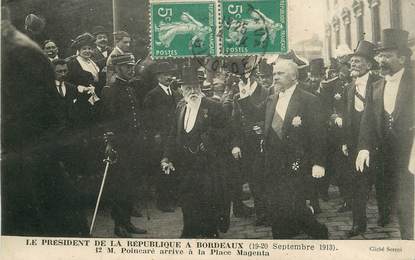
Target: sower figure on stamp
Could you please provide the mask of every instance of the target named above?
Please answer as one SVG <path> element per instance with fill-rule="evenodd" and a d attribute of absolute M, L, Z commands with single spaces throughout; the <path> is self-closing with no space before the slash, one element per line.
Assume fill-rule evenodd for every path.
<path fill-rule="evenodd" d="M 354 80 L 347 89 L 347 99 L 344 121 L 344 133 L 342 149 L 344 155 L 348 157 L 349 161 L 349 166 L 345 172 L 345 176 L 344 181 L 349 184 L 349 192 L 351 200 L 344 203 L 351 203 L 353 219 L 353 226 L 349 233 L 351 237 L 365 232 L 367 224 L 366 213 L 366 205 L 368 194 L 373 183 L 374 171 L 355 172 L 355 161 L 357 154 L 357 146 L 360 133 L 361 119 L 367 104 L 370 100 L 372 96 L 372 84 L 381 78 L 372 74 L 370 71 L 376 63 L 374 59 L 375 49 L 375 45 L 367 41 L 360 41 L 350 60 L 351 68 L 351 75 Z"/>
<path fill-rule="evenodd" d="M 362 173 L 366 167 L 378 167 L 375 185 L 379 212 L 379 225 L 383 226 L 389 223 L 392 209 L 397 205 L 400 228 L 402 239 L 413 239 L 414 199 L 414 176 L 408 170 L 411 147 L 414 136 L 414 77 L 408 65 L 412 52 L 408 46 L 408 32 L 396 29 L 384 29 L 378 56 L 381 74 L 386 78 L 374 83 L 372 100 L 368 104 L 363 115 L 358 147 L 359 151 L 356 161 L 356 169 Z M 373 163 L 373 156 L 377 156 L 376 161 Z"/>
<path fill-rule="evenodd" d="M 227 119 L 221 104 L 215 101 L 202 97 L 201 90 L 195 71 L 188 68 L 184 71 L 182 88 L 183 92 L 184 100 L 178 104 L 176 111 L 176 116 L 170 132 L 167 147 L 166 145 L 165 156 L 161 162 L 161 166 L 166 174 L 176 170 L 179 175 L 179 199 L 183 215 L 183 230 L 181 236 L 183 238 L 211 238 L 218 237 L 218 230 L 215 197 L 215 165 L 213 162 L 218 159 L 218 153 L 212 133 L 215 129 L 225 127 Z"/>
<path fill-rule="evenodd" d="M 306 189 L 311 174 L 313 178 L 322 178 L 325 173 L 324 162 L 325 132 L 323 126 L 323 120 L 320 112 L 321 106 L 318 98 L 301 89 L 298 85 L 297 79 L 298 73 L 297 66 L 293 61 L 281 59 L 277 61 L 274 70 L 274 82 L 278 88 L 278 92 L 268 98 L 259 105 L 255 105 L 251 96 L 241 89 L 241 96 L 238 102 L 242 108 L 254 118 L 265 120 L 264 135 L 265 166 L 268 191 L 272 217 L 272 230 L 273 238 L 282 239 L 289 239 L 297 235 L 299 231 L 303 231 L 315 239 L 328 239 L 328 231 L 326 227 L 315 219 L 311 211 L 306 204 Z"/>
<path fill-rule="evenodd" d="M 263 164 L 264 156 L 261 148 L 261 144 L 263 137 L 264 122 L 262 117 L 259 118 L 252 115 L 239 105 L 239 102 L 234 102 L 234 106 L 232 115 L 233 133 L 234 137 L 232 141 L 232 154 L 235 160 L 239 160 L 241 169 L 248 181 L 250 189 L 254 199 L 256 219 L 256 225 L 263 225 L 267 224 L 266 197 L 264 190 L 264 175 Z M 256 80 L 255 71 L 256 59 L 254 56 L 235 61 L 240 65 L 239 75 L 241 75 L 241 79 L 239 83 L 239 87 L 243 92 L 234 96 L 234 101 L 237 101 L 241 95 L 250 95 L 250 98 L 254 104 L 259 104 L 265 100 L 269 95 L 269 89 L 260 85 Z M 234 211 L 238 212 L 243 205 L 234 205 Z"/>
<path fill-rule="evenodd" d="M 110 186 L 110 190 L 106 192 L 112 200 L 112 217 L 115 223 L 114 233 L 120 237 L 131 237 L 130 233 L 141 234 L 147 233 L 145 230 L 135 227 L 131 222 L 133 207 L 138 188 L 142 179 L 143 170 L 144 140 L 144 131 L 142 125 L 142 112 L 133 87 L 130 81 L 134 76 L 134 70 L 135 62 L 133 54 L 121 54 L 112 56 L 112 64 L 114 65 L 115 79 L 111 84 L 103 88 L 104 114 L 105 120 L 104 127 L 107 132 L 112 132 L 114 136 L 112 141 L 113 147 L 118 153 L 118 160 L 109 173 L 107 182 Z M 111 151 L 111 147 L 107 147 L 106 151 Z"/>

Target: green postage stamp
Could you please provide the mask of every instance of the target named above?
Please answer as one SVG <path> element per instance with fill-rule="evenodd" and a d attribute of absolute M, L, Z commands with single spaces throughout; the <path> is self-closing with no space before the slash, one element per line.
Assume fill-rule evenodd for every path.
<path fill-rule="evenodd" d="M 240 56 L 258 55 L 281 53 L 287 52 L 287 5 L 286 0 L 150 0 L 151 52 L 153 59 L 197 57 Z"/>
<path fill-rule="evenodd" d="M 275 53 L 282 53 L 287 51 L 286 1 L 287 0 L 221 0 L 221 31 L 222 33 L 221 38 L 222 42 L 221 55 L 256 55 Z"/>
<path fill-rule="evenodd" d="M 153 1 L 150 3 L 151 29 L 151 50 L 153 59 L 172 57 L 214 56 L 217 56 L 216 25 L 217 27 L 216 10 L 216 1 L 179 1 L 175 2 L 169 1 Z"/>

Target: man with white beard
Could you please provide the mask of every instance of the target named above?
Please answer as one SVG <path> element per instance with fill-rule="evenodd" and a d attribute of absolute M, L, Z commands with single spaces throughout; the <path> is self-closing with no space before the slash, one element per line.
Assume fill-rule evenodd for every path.
<path fill-rule="evenodd" d="M 224 128 L 226 124 L 226 114 L 219 103 L 203 96 L 196 72 L 190 68 L 185 68 L 182 87 L 184 99 L 178 104 L 166 147 L 164 157 L 161 162 L 161 166 L 165 174 L 169 174 L 177 169 L 179 176 L 179 201 L 183 215 L 183 230 L 180 238 L 217 238 L 219 225 L 221 220 L 217 218 L 218 205 L 215 199 L 222 185 L 218 182 L 215 176 L 218 171 L 215 161 L 220 160 L 219 153 L 220 148 L 215 140 L 214 129 Z"/>

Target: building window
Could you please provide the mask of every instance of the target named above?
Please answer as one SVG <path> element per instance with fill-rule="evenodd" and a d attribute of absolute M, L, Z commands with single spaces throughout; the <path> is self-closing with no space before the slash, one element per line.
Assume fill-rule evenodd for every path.
<path fill-rule="evenodd" d="M 380 42 L 380 29 L 381 31 L 380 24 L 380 12 L 379 10 L 380 0 L 368 0 L 369 8 L 371 9 L 372 29 L 372 40 L 375 44 L 376 43 Z"/>
<path fill-rule="evenodd" d="M 364 40 L 364 29 L 363 10 L 363 2 L 360 0 L 354 0 L 354 1 L 352 6 L 354 15 L 356 22 L 356 33 L 357 37 L 356 37 L 358 41 L 363 40 Z"/>
<path fill-rule="evenodd" d="M 347 45 L 351 48 L 351 27 L 350 29 L 351 24 L 350 13 L 349 9 L 345 8 L 344 7 L 341 14 L 345 30 L 345 41 Z"/>
<path fill-rule="evenodd" d="M 333 17 L 332 22 L 333 30 L 335 34 L 335 47 L 337 50 L 337 48 L 340 44 L 340 21 L 338 17 Z"/>
<path fill-rule="evenodd" d="M 400 29 L 401 27 L 401 1 L 399 0 L 390 0 L 390 16 L 391 28 Z"/>

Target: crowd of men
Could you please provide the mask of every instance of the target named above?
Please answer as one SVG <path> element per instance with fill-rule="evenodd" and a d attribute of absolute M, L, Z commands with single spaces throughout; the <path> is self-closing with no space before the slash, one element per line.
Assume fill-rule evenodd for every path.
<path fill-rule="evenodd" d="M 196 59 L 165 61 L 137 60 L 130 51 L 131 37 L 126 31 L 114 32 L 114 47 L 109 46 L 109 32 L 99 25 L 90 33 L 82 33 L 71 43 L 75 55 L 63 58 L 52 39 L 39 46 L 11 25 L 4 10 L 2 17 L 2 177 L 2 230 L 5 235 L 90 236 L 90 227 L 85 212 L 95 204 L 82 184 L 88 177 L 97 176 L 95 186 L 99 187 L 104 167 L 103 158 L 110 164 L 104 191 L 104 199 L 110 205 L 115 234 L 121 238 L 148 232 L 132 224 L 131 217 L 141 217 L 154 187 L 156 206 L 161 212 L 172 212 L 181 207 L 183 218 L 182 238 L 217 238 L 229 228 L 231 211 L 236 218 L 255 216 L 255 225 L 271 226 L 274 239 L 290 239 L 303 232 L 315 239 L 329 239 L 328 228 L 315 219 L 321 212 L 318 199 L 329 200 L 329 184 L 338 185 L 344 202 L 338 212 L 352 211 L 353 221 L 350 237 L 364 233 L 367 229 L 366 206 L 370 190 L 375 185 L 379 216 L 378 225 L 382 227 L 390 223 L 392 214 L 398 213 L 402 239 L 413 239 L 414 170 L 409 167 L 414 155 L 414 78 L 409 65 L 412 52 L 408 47 L 408 32 L 395 29 L 384 29 L 381 45 L 362 40 L 353 51 L 346 52 L 332 59 L 329 66 L 325 66 L 323 59 L 305 60 L 292 51 L 285 54 L 262 57 L 238 57 L 213 60 L 221 65 L 213 71 L 212 61 Z M 247 185 L 255 203 L 253 209 L 245 204 Z M 273 70 L 271 75 L 261 74 L 263 65 Z"/>

